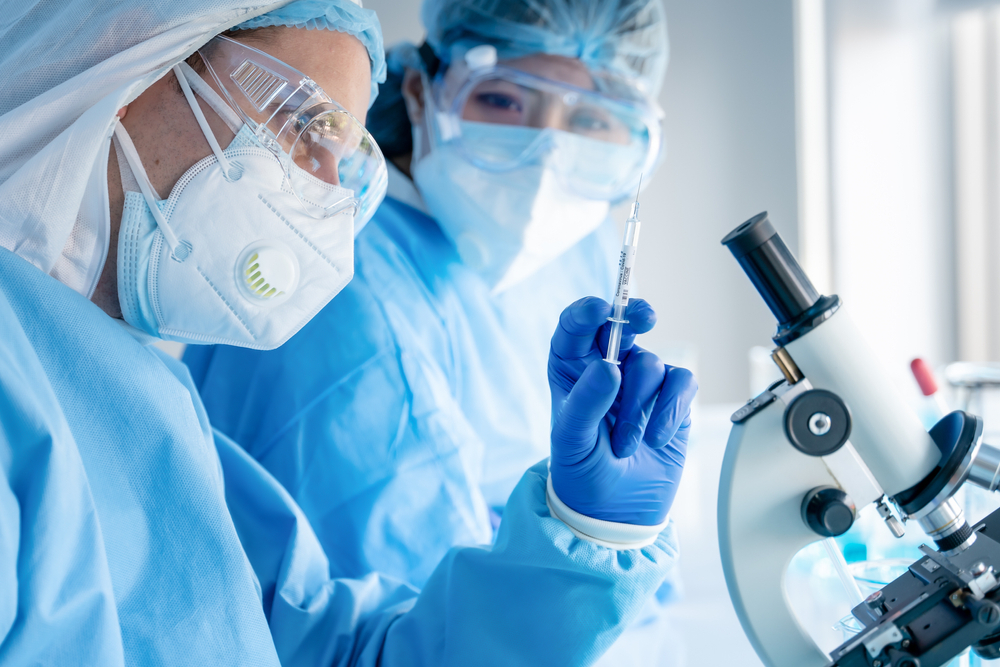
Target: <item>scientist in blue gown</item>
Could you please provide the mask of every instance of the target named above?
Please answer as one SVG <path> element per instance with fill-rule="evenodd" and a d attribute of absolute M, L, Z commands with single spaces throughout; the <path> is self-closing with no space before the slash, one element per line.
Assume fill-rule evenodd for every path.
<path fill-rule="evenodd" d="M 587 295 L 612 296 L 621 238 L 608 214 L 612 202 L 634 197 L 642 173 L 648 183 L 661 156 L 660 111 L 655 100 L 667 63 L 666 20 L 660 0 L 546 0 L 483 3 L 476 0 L 426 0 L 421 10 L 428 40 L 419 48 L 405 43 L 390 50 L 388 79 L 368 116 L 368 125 L 389 159 L 388 196 L 357 240 L 354 281 L 286 346 L 266 352 L 230 347 L 191 346 L 185 356 L 214 426 L 238 442 L 291 492 L 340 567 L 358 577 L 370 572 L 390 573 L 420 587 L 452 546 L 489 543 L 509 495 L 526 468 L 548 455 L 551 406 L 544 372 L 551 334 L 565 305 Z M 615 648 L 617 665 L 671 651 L 674 642 L 659 605 L 650 605 L 642 619 L 643 640 L 633 632 Z M 657 595 L 662 604 L 676 598 L 676 571 Z M 355 432 L 366 433 L 366 448 L 356 448 Z"/>
<path fill-rule="evenodd" d="M 524 469 L 549 454 L 550 406 L 545 370 L 551 334 L 565 305 L 588 294 L 611 298 L 621 240 L 609 215 L 610 203 L 632 196 L 644 170 L 647 183 L 661 155 L 660 112 L 655 100 L 667 64 L 666 18 L 660 0 L 516 1 L 426 0 L 421 11 L 428 38 L 424 46 L 400 45 L 389 51 L 389 76 L 367 122 L 389 159 L 388 196 L 356 242 L 355 279 L 311 323 L 280 349 L 265 352 L 229 347 L 190 346 L 185 355 L 214 426 L 234 439 L 277 478 L 296 499 L 339 566 L 357 576 L 373 571 L 390 573 L 422 587 L 451 546 L 490 543 L 498 517 Z M 358 432 L 365 434 L 365 448 L 355 445 Z"/>
<path fill-rule="evenodd" d="M 0 251 L 0 665 L 347 665 L 590 664 L 612 642 L 673 567 L 677 546 L 667 518 L 683 462 L 694 384 L 689 375 L 671 371 L 628 339 L 621 368 L 601 362 L 599 346 L 608 305 L 597 298 L 578 302 L 562 313 L 549 360 L 553 411 L 550 460 L 527 470 L 511 497 L 493 546 L 450 550 L 421 591 L 376 572 L 354 577 L 337 565 L 337 546 L 324 549 L 296 501 L 275 478 L 224 435 L 213 431 L 187 370 L 150 344 L 160 339 L 273 348 L 294 335 L 351 277 L 353 235 L 383 196 L 381 156 L 360 125 L 381 73 L 381 38 L 375 15 L 346 0 L 256 4 L 175 0 L 163 4 L 40 0 L 8 8 L 0 36 Z M 654 316 L 646 306 L 633 317 L 639 330 Z M 368 434 L 360 427 L 353 437 L 363 452 Z"/>

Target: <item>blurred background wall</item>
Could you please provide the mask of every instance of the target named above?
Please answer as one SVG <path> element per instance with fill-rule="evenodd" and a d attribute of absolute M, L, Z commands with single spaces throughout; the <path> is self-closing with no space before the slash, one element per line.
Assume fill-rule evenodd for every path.
<path fill-rule="evenodd" d="M 936 366 L 956 359 L 953 169 L 950 21 L 933 0 L 838 0 L 826 2 L 830 216 L 832 288 L 840 295 L 901 388 L 916 397 L 916 389 L 907 365 L 912 357 L 923 356 Z"/>

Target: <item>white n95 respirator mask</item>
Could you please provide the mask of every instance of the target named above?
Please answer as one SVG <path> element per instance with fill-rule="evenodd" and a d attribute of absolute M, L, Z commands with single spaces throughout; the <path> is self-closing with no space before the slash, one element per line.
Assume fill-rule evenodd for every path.
<path fill-rule="evenodd" d="M 119 300 L 125 320 L 134 327 L 161 339 L 193 343 L 226 344 L 257 349 L 273 349 L 288 340 L 328 303 L 352 278 L 355 202 L 352 191 L 313 178 L 309 183 L 326 194 L 343 195 L 344 209 L 318 219 L 305 212 L 289 186 L 286 171 L 273 152 L 265 147 L 246 124 L 227 149 L 221 151 L 189 87 L 188 77 L 208 103 L 220 111 L 226 104 L 189 68 L 178 66 L 174 70 L 214 154 L 193 165 L 179 180 L 166 200 L 157 200 L 133 144 L 119 122 L 114 133 L 142 193 L 126 192 L 118 245 L 118 278 Z"/>

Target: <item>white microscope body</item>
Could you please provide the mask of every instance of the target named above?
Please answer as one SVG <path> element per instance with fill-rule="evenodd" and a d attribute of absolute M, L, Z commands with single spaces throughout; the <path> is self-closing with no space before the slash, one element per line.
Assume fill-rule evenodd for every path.
<path fill-rule="evenodd" d="M 721 555 L 729 592 L 741 623 L 761 660 L 770 667 L 823 667 L 832 663 L 798 623 L 784 590 L 784 574 L 793 556 L 810 543 L 847 532 L 860 508 L 875 502 L 890 531 L 901 536 L 903 528 L 897 518 L 916 520 L 944 554 L 960 553 L 976 540 L 952 495 L 967 478 L 988 487 L 984 477 L 996 478 L 997 465 L 980 457 L 981 422 L 970 416 L 955 417 L 956 429 L 932 437 L 890 382 L 837 297 L 820 297 L 762 212 L 723 239 L 779 321 L 774 358 L 785 377 L 732 416 L 734 424 L 727 447 L 720 484 L 718 518 Z M 895 630 L 874 638 L 874 629 L 866 643 L 873 664 L 889 665 L 876 658 L 894 641 L 904 641 Z"/>

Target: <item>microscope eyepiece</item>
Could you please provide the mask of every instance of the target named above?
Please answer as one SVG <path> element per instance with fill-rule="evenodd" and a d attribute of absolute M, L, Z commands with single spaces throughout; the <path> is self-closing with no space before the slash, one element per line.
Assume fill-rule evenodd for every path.
<path fill-rule="evenodd" d="M 821 297 L 768 219 L 768 212 L 763 212 L 742 224 L 722 240 L 722 244 L 728 247 L 767 304 L 780 325 L 790 323 L 814 305 Z"/>
<path fill-rule="evenodd" d="M 742 224 L 726 236 L 722 242 L 731 252 L 764 300 L 778 322 L 778 332 L 773 339 L 781 346 L 800 336 L 834 312 L 839 306 L 839 299 L 820 295 L 769 220 L 767 212 L 762 212 Z"/>

